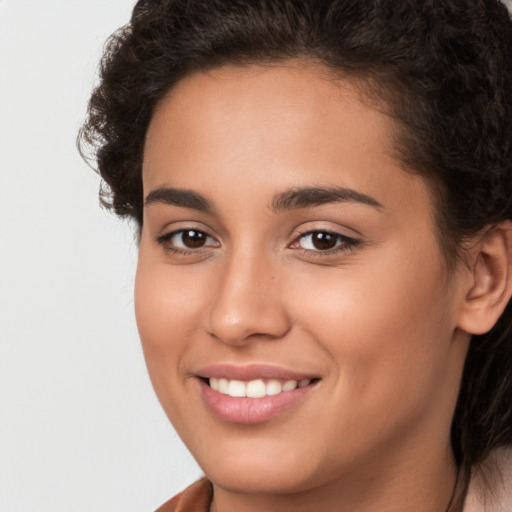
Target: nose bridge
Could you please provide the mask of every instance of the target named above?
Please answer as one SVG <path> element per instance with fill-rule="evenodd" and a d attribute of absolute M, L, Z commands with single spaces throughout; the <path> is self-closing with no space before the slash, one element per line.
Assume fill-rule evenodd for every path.
<path fill-rule="evenodd" d="M 275 263 L 270 258 L 259 251 L 252 250 L 239 250 L 226 257 L 216 281 L 217 285 L 212 294 L 212 302 L 209 314 L 209 326 L 210 334 L 228 344 L 243 344 L 252 337 L 256 335 L 270 339 L 281 337 L 289 328 L 287 316 L 281 294 L 281 283 Z"/>

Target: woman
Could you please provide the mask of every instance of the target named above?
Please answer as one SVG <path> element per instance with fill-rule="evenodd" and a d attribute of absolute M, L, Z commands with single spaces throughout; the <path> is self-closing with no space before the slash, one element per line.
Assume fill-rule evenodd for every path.
<path fill-rule="evenodd" d="M 236 0 L 139 0 L 130 23 L 112 38 L 102 61 L 101 80 L 92 97 L 81 144 L 91 145 L 105 186 L 101 199 L 119 215 L 134 218 L 141 231 L 135 295 L 137 320 L 149 373 L 163 409 L 207 476 L 164 506 L 161 510 L 264 511 L 420 511 L 508 510 L 506 476 L 485 467 L 507 468 L 512 432 L 511 328 L 512 262 L 512 26 L 506 8 L 496 0 L 366 0 Z"/>

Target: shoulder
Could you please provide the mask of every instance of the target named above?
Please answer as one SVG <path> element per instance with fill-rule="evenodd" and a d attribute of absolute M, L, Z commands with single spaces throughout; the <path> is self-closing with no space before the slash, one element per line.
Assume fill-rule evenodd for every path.
<path fill-rule="evenodd" d="M 212 495 L 212 487 L 210 482 L 205 477 L 204 479 L 199 480 L 158 508 L 156 512 L 208 512 L 210 506 Z"/>
<path fill-rule="evenodd" d="M 512 511 L 512 447 L 504 447 L 496 450 L 480 465 L 474 470 L 468 491 L 464 512 L 508 512 Z"/>

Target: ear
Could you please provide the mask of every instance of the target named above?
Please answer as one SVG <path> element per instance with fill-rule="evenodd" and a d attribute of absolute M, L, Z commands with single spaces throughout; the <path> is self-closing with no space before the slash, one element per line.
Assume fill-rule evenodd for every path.
<path fill-rule="evenodd" d="M 458 327 L 471 334 L 483 334 L 489 331 L 493 327 L 504 310 L 512 295 L 512 222 L 504 221 L 490 228 L 469 250 L 470 264 L 465 296 L 459 318 Z"/>

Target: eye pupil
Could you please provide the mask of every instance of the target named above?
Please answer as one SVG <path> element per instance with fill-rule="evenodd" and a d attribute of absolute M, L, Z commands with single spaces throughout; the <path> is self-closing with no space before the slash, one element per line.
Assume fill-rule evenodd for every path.
<path fill-rule="evenodd" d="M 182 241 L 185 246 L 189 248 L 197 248 L 201 247 L 205 244 L 206 240 L 206 234 L 199 231 L 191 230 L 185 230 L 182 234 Z"/>
<path fill-rule="evenodd" d="M 312 240 L 313 246 L 317 249 L 321 250 L 325 250 L 330 249 L 335 247 L 337 242 L 337 237 L 331 233 L 323 232 L 317 232 L 312 235 Z"/>

